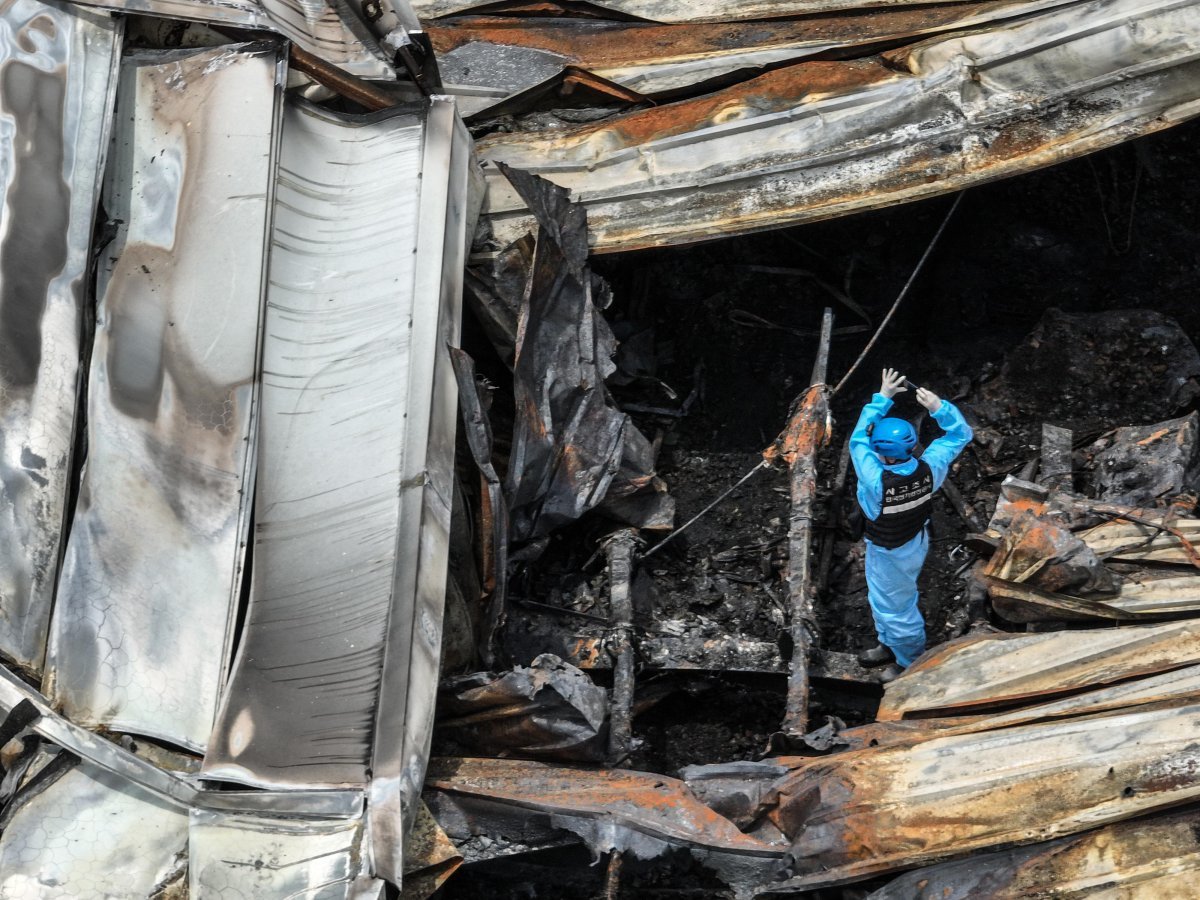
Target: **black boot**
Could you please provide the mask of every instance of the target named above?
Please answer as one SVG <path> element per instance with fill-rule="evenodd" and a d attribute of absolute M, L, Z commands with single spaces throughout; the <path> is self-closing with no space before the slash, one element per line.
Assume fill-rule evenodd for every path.
<path fill-rule="evenodd" d="M 872 668 L 886 665 L 895 661 L 895 657 L 892 651 L 884 645 L 880 644 L 856 656 L 858 661 L 864 668 Z"/>
<path fill-rule="evenodd" d="M 893 663 L 880 670 L 876 677 L 880 684 L 887 684 L 900 676 L 904 670 L 897 664 Z"/>

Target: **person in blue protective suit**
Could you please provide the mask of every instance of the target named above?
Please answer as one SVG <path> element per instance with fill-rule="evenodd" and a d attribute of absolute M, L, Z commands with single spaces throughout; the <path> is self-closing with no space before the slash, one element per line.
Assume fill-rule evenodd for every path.
<path fill-rule="evenodd" d="M 958 408 L 924 388 L 916 388 L 916 398 L 944 432 L 917 459 L 913 452 L 918 440 L 916 429 L 906 420 L 887 417 L 896 394 L 906 391 L 904 376 L 891 369 L 884 369 L 880 390 L 863 409 L 850 440 L 851 458 L 858 478 L 857 499 L 865 518 L 866 554 L 865 565 L 869 599 L 879 644 L 859 656 L 859 661 L 867 667 L 888 666 L 879 675 L 884 683 L 898 676 L 925 648 L 924 620 L 918 606 L 918 578 L 929 548 L 928 527 L 932 509 L 932 496 L 944 482 L 951 464 L 974 436 Z"/>

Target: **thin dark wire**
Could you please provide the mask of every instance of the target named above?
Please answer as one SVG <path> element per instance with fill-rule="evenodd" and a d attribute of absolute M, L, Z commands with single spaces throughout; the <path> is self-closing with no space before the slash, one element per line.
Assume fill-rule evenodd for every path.
<path fill-rule="evenodd" d="M 872 349 L 883 331 L 897 310 L 940 238 L 966 192 L 962 191 L 957 196 L 938 229 L 888 312 L 863 350 L 847 372 L 832 390 L 829 397 L 838 393 Z"/>
<path fill-rule="evenodd" d="M 742 476 L 740 480 L 730 487 L 698 513 L 668 536 L 641 555 L 640 559 L 646 559 L 655 553 L 665 545 L 677 537 L 689 527 L 716 506 L 759 471 L 768 466 L 767 460 L 763 460 Z"/>

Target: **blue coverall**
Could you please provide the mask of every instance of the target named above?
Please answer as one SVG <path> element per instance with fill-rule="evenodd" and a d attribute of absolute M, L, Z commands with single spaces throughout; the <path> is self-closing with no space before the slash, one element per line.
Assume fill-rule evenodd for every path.
<path fill-rule="evenodd" d="M 865 568 L 869 599 L 879 642 L 892 650 L 900 667 L 908 667 L 925 649 L 924 621 L 918 606 L 917 580 L 928 551 L 928 531 L 926 527 L 915 537 L 895 550 L 877 546 L 867 538 Z M 851 456 L 858 479 L 857 498 L 864 515 L 873 522 L 879 517 L 882 506 L 882 477 L 885 470 L 905 475 L 913 473 L 917 467 L 916 458 L 888 466 L 870 447 L 869 427 L 889 413 L 894 401 L 877 392 L 861 413 L 850 442 Z M 931 416 L 945 433 L 930 444 L 921 457 L 930 467 L 935 492 L 944 482 L 950 465 L 973 437 L 973 432 L 958 409 L 948 401 L 942 400 L 938 411 Z"/>

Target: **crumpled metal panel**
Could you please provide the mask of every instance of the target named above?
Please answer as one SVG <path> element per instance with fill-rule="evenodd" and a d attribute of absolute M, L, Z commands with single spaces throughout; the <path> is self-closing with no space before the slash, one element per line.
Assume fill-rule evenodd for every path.
<path fill-rule="evenodd" d="M 505 673 L 482 672 L 456 678 L 443 685 L 439 699 L 437 728 L 440 735 L 471 751 L 499 757 L 558 760 L 601 761 L 605 754 L 609 707 L 607 691 L 578 669 L 553 654 L 542 653 L 528 667 L 518 666 Z"/>
<path fill-rule="evenodd" d="M 104 897 L 116 900 L 147 900 L 159 886 L 180 876 L 186 864 L 187 822 L 186 810 L 86 761 L 22 804 L 0 837 L 0 895 L 7 900 L 69 900 Z"/>
<path fill-rule="evenodd" d="M 458 98 L 464 115 L 476 114 L 504 98 L 541 83 L 558 74 L 565 65 L 573 65 L 642 94 L 655 94 L 692 87 L 743 71 L 756 74 L 764 67 L 834 52 L 878 46 L 953 29 L 963 29 L 1065 5 L 1072 0 L 1010 0 L 1006 2 L 947 3 L 913 9 L 884 7 L 871 13 L 788 20 L 708 24 L 665 25 L 583 18 L 528 18 L 467 16 L 431 22 L 427 30 L 438 56 L 443 81 L 453 92 L 468 86 L 471 95 Z"/>
<path fill-rule="evenodd" d="M 951 641 L 925 654 L 899 678 L 888 684 L 876 718 L 882 722 L 919 714 L 949 715 L 1032 698 L 1046 698 L 1091 685 L 1102 685 L 1200 663 L 1200 620 L 1190 620 L 1162 625 L 1028 634 L 970 636 Z"/>
<path fill-rule="evenodd" d="M 856 749 L 1002 728 L 1042 721 L 1101 713 L 1149 704 L 1180 705 L 1200 702 L 1200 664 L 1112 684 L 1102 685 L 1053 701 L 1022 706 L 1006 711 L 948 717 L 896 719 L 892 711 L 887 719 L 838 732 L 849 749 Z"/>
<path fill-rule="evenodd" d="M 1192 0 L 1097 0 L 1051 10 L 1010 24 L 929 40 L 879 57 L 839 62 L 803 62 L 697 99 L 634 112 L 595 124 L 540 134 L 497 134 L 479 142 L 480 157 L 539 174 L 568 189 L 587 207 L 592 250 L 608 252 L 671 244 L 794 224 L 927 197 L 1059 162 L 1188 119 L 1200 111 L 1200 5 Z M 488 215 L 501 245 L 529 228 L 530 214 L 497 169 L 489 167 Z"/>
<path fill-rule="evenodd" d="M 25 700 L 32 705 L 40 717 L 28 728 L 70 753 L 180 806 L 270 815 L 328 818 L 349 818 L 361 815 L 364 806 L 362 791 L 301 790 L 281 791 L 238 791 L 211 789 L 199 786 L 195 780 L 175 771 L 162 768 L 103 737 L 72 722 L 51 709 L 43 696 L 5 668 L 0 666 L 0 721 Z"/>
<path fill-rule="evenodd" d="M 796 877 L 770 887 L 771 892 L 782 893 L 848 881 L 987 848 L 1036 842 L 1126 819 L 1200 798 L 1200 746 L 1195 737 L 1200 720 L 1200 704 L 1149 709 L 935 739 L 914 744 L 838 754 L 804 766 L 780 782 L 769 816 L 794 840 L 790 856 Z"/>
<path fill-rule="evenodd" d="M 426 109 L 361 117 L 336 116 L 297 100 L 285 108 L 268 301 L 254 556 L 250 603 L 235 666 L 204 764 L 204 776 L 266 787 L 363 785 L 371 776 L 371 832 L 374 872 L 398 883 L 403 830 L 415 814 L 432 729 L 445 583 L 456 412 L 455 386 L 446 347 L 457 342 L 462 272 L 470 211 L 466 199 L 471 144 L 449 100 L 436 97 Z"/>
<path fill-rule="evenodd" d="M 908 872 L 868 896 L 867 900 L 998 900 L 1016 898 L 1140 897 L 1157 900 L 1189 900 L 1200 895 L 1200 842 L 1197 838 L 1200 815 L 1194 810 L 1117 824 L 1077 836 L 996 853 L 974 855 L 966 859 Z"/>
<path fill-rule="evenodd" d="M 217 900 L 257 900 L 261 898 L 319 898 L 323 900 L 374 900 L 382 897 L 386 884 L 367 875 L 362 818 L 321 822 L 279 818 L 270 818 L 197 810 L 192 810 L 188 835 L 189 886 L 192 897 Z"/>
<path fill-rule="evenodd" d="M 88 459 L 63 567 L 50 642 L 45 692 L 78 723 L 149 735 L 201 751 L 213 724 L 240 588 L 252 473 L 258 335 L 261 313 L 276 112 L 283 72 L 281 50 L 275 45 L 244 44 L 204 50 L 139 52 L 125 57 L 119 103 L 122 110 L 105 192 L 106 208 L 118 223 L 116 239 L 101 254 L 97 324 L 88 401 Z"/>
<path fill-rule="evenodd" d="M 321 0 L 306 0 L 302 3 L 289 0 L 80 0 L 85 5 L 126 12 L 270 31 L 280 34 L 321 59 L 359 77 L 394 80 L 397 74 L 388 61 L 390 57 L 380 46 L 365 21 L 355 14 L 352 4 Z M 387 0 L 388 7 L 406 7 L 405 0 Z"/>
<path fill-rule="evenodd" d="M 1026 584 L 992 578 L 987 579 L 988 593 L 995 611 L 1006 620 L 1019 623 L 1045 621 L 1081 621 L 1103 619 L 1118 621 L 1151 620 L 1178 616 L 1200 610 L 1200 575 L 1123 582 L 1115 594 L 1099 597 L 1070 595 L 1040 590 Z"/>
<path fill-rule="evenodd" d="M 663 844 L 726 852 L 773 861 L 781 857 L 787 846 L 764 841 L 741 832 L 734 824 L 699 801 L 685 783 L 665 776 L 619 769 L 587 769 L 530 762 L 472 758 L 436 758 L 429 763 L 427 802 L 442 826 L 453 834 L 454 820 L 463 825 L 453 812 L 486 820 L 491 807 L 522 810 L 525 816 L 550 816 L 559 827 L 626 846 L 637 846 L 636 835 Z M 630 832 L 622 839 L 621 831 Z"/>
<path fill-rule="evenodd" d="M 1175 563 L 1185 565 L 1200 565 L 1200 553 L 1194 545 L 1200 544 L 1200 519 L 1169 519 L 1164 524 L 1172 530 L 1160 530 L 1147 524 L 1120 520 L 1104 524 L 1080 533 L 1080 537 L 1095 553 L 1118 561 Z M 1142 514 L 1140 518 L 1148 522 L 1162 522 L 1162 515 Z"/>
<path fill-rule="evenodd" d="M 111 17 L 31 0 L 14 0 L 0 8 L 0 284 L 0 526 L 0 654 L 35 672 L 42 667 L 63 535 L 77 404 L 86 273 L 101 171 L 108 141 L 122 28 Z"/>

